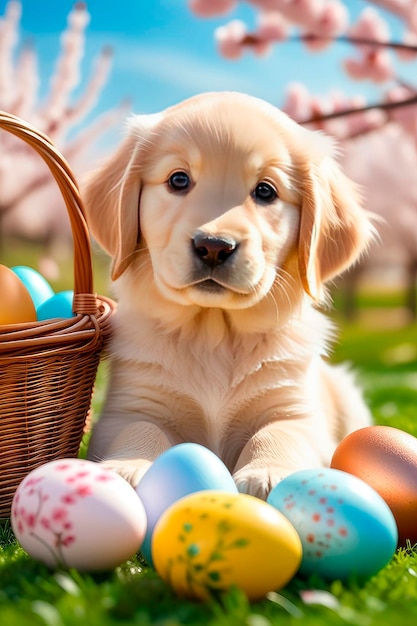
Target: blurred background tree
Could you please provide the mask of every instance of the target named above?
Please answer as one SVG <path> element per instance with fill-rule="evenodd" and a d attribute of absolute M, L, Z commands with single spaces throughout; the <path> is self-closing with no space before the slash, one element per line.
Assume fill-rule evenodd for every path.
<path fill-rule="evenodd" d="M 312 53 L 331 53 L 332 44 L 342 41 L 350 45 L 351 52 L 343 61 L 341 69 L 352 80 L 358 82 L 371 81 L 385 87 L 383 98 L 378 102 L 368 104 L 359 92 L 355 98 L 330 90 L 327 94 L 311 94 L 303 84 L 289 84 L 283 108 L 293 119 L 310 128 L 321 129 L 337 138 L 340 149 L 340 161 L 347 174 L 360 185 L 366 208 L 377 216 L 377 226 L 380 238 L 371 248 L 369 254 L 356 268 L 345 275 L 342 283 L 345 295 L 344 308 L 347 317 L 352 318 L 356 311 L 356 298 L 359 282 L 366 275 L 377 281 L 403 286 L 405 291 L 404 321 L 416 319 L 417 243 L 417 88 L 401 79 L 399 66 L 417 56 L 417 0 L 376 0 L 364 3 L 364 8 L 354 22 L 350 13 L 350 2 L 338 0 L 248 0 L 256 10 L 256 25 L 252 30 L 241 20 L 233 20 L 214 31 L 219 53 L 229 60 L 238 59 L 247 51 L 266 56 L 272 47 L 289 40 L 297 41 Z M 237 0 L 190 0 L 190 9 L 201 18 L 230 13 L 238 6 Z M 403 35 L 400 41 L 393 41 L 386 13 L 396 16 L 403 23 Z"/>
<path fill-rule="evenodd" d="M 21 42 L 19 30 L 22 7 L 18 0 L 10 0 L 0 21 L 0 109 L 15 114 L 47 134 L 69 162 L 76 176 L 81 174 L 91 165 L 97 141 L 112 127 L 124 118 L 129 108 L 127 101 L 95 118 L 93 122 L 86 124 L 86 119 L 97 103 L 102 89 L 109 77 L 112 58 L 112 49 L 106 46 L 92 63 L 91 76 L 80 96 L 74 101 L 73 94 L 81 81 L 81 64 L 84 54 L 85 33 L 90 17 L 85 4 L 81 2 L 76 3 L 68 15 L 67 26 L 61 36 L 61 51 L 55 63 L 55 70 L 50 79 L 46 97 L 40 98 L 41 79 L 38 67 L 35 41 L 28 40 Z M 50 256 L 51 248 L 67 247 L 71 240 L 70 228 L 65 206 L 56 184 L 42 160 L 30 147 L 3 130 L 0 134 L 0 245 L 6 238 L 16 238 L 42 243 L 45 249 L 43 271 L 52 277 L 58 271 Z"/>
<path fill-rule="evenodd" d="M 234 0 L 189 0 L 188 29 L 203 24 L 200 18 L 212 18 L 220 27 L 214 32 L 217 46 L 223 58 L 231 60 L 280 51 L 279 45 L 291 42 L 291 47 L 282 48 L 282 64 L 296 68 L 300 50 L 329 59 L 333 65 L 344 51 L 339 75 L 345 75 L 342 85 L 357 85 L 357 95 L 353 96 L 333 89 L 330 75 L 328 91 L 321 76 L 309 84 L 321 84 L 319 94 L 301 84 L 288 83 L 279 106 L 298 122 L 314 129 L 321 129 L 337 138 L 341 163 L 349 175 L 361 185 L 366 207 L 380 218 L 377 224 L 380 239 L 356 268 L 346 274 L 335 290 L 336 299 L 343 295 L 343 305 L 346 316 L 352 318 L 356 313 L 359 286 L 377 290 L 380 286 L 386 294 L 391 288 L 401 295 L 396 307 L 396 317 L 402 324 L 416 318 L 417 242 L 416 122 L 417 92 L 413 84 L 403 79 L 405 64 L 417 56 L 417 0 L 389 0 L 354 2 L 338 0 L 252 0 L 245 3 Z M 100 53 L 86 54 L 90 16 L 85 3 L 76 3 L 69 12 L 53 68 L 41 69 L 36 37 L 22 37 L 21 1 L 5 0 L 4 14 L 0 21 L 0 108 L 18 115 L 48 134 L 67 159 L 78 179 L 102 157 L 112 142 L 103 141 L 115 128 L 119 131 L 132 102 L 124 101 L 113 108 L 111 98 L 103 107 L 106 85 L 117 85 L 123 95 L 124 84 L 130 91 L 135 75 L 141 107 L 148 98 L 149 111 L 155 105 L 157 83 L 142 82 L 158 68 L 171 90 L 165 91 L 163 106 L 203 89 L 222 88 L 213 67 L 209 76 L 197 83 L 193 63 L 180 71 L 192 74 L 187 83 L 190 93 L 181 93 L 181 83 L 170 78 L 177 76 L 178 63 L 184 64 L 184 56 L 172 57 L 172 67 L 166 67 L 167 57 L 154 58 L 168 32 L 180 37 L 184 49 L 194 50 L 180 29 L 188 10 L 186 4 L 172 8 L 162 0 L 151 9 L 142 5 L 129 12 L 129 40 L 123 35 L 121 12 L 107 4 L 102 7 L 110 25 L 100 33 L 111 38 L 117 54 L 121 46 L 131 74 L 125 74 L 121 65 L 112 73 L 113 57 L 111 47 L 104 45 Z M 0 244 L 17 240 L 41 244 L 47 260 L 40 269 L 51 277 L 57 268 L 52 261 L 71 241 L 66 211 L 57 188 L 42 160 L 20 141 L 5 133 L 0 133 Z M 379 86 L 377 102 L 367 102 L 362 94 L 370 84 Z M 236 19 L 228 22 L 220 16 L 234 13 L 254 18 L 250 26 Z M 118 21 L 118 36 L 111 32 L 117 16 Z M 158 31 L 163 8 L 164 30 Z M 153 40 L 153 47 L 147 48 L 141 42 Z M 102 15 L 97 19 L 103 30 Z M 95 3 L 92 14 L 99 12 Z M 263 86 L 260 72 L 260 93 Z"/>

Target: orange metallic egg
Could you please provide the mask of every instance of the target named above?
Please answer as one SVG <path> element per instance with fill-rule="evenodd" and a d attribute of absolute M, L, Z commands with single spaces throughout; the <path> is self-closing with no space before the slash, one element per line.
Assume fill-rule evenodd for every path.
<path fill-rule="evenodd" d="M 353 432 L 343 439 L 336 449 L 331 462 L 331 467 L 353 474 L 365 481 L 379 493 L 391 509 L 398 527 L 399 539 L 399 546 L 405 546 L 408 540 L 412 545 L 417 542 L 417 438 L 404 431 L 388 426 L 375 425 L 363 428 Z"/>
<path fill-rule="evenodd" d="M 4 265 L 0 265 L 0 325 L 5 325 L 23 323 L 36 321 L 36 313 L 34 304 L 29 292 L 18 276 L 10 269 Z"/>

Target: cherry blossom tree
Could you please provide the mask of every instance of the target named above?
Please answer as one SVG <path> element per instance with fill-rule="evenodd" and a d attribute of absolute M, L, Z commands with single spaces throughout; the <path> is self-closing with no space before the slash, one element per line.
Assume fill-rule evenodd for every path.
<path fill-rule="evenodd" d="M 338 41 L 347 44 L 350 50 L 342 65 L 346 76 L 359 85 L 367 80 L 381 87 L 381 100 L 369 104 L 358 89 L 358 95 L 351 97 L 330 90 L 327 94 L 311 94 L 303 84 L 291 84 L 287 87 L 282 107 L 293 119 L 311 128 L 321 129 L 337 138 L 341 148 L 340 159 L 345 170 L 360 185 L 366 207 L 380 218 L 377 225 L 380 237 L 362 263 L 345 276 L 344 284 L 347 296 L 346 309 L 348 314 L 354 312 L 354 297 L 362 273 L 376 267 L 400 269 L 407 289 L 406 304 L 412 316 L 416 317 L 417 248 L 417 88 L 401 79 L 397 67 L 417 57 L 417 0 L 375 0 L 364 3 L 364 8 L 355 21 L 351 18 L 349 2 L 338 0 L 248 0 L 256 10 L 256 26 L 251 29 L 242 21 L 232 20 L 216 30 L 215 37 L 219 51 L 225 58 L 233 60 L 250 51 L 257 55 L 267 54 L 272 47 L 292 39 L 311 52 L 331 54 L 331 46 Z M 231 13 L 238 4 L 238 0 L 189 0 L 190 9 L 201 18 Z M 386 12 L 395 16 L 403 25 L 402 41 L 393 41 Z"/>
<path fill-rule="evenodd" d="M 0 20 L 0 109 L 17 115 L 47 134 L 67 159 L 76 175 L 83 171 L 91 158 L 92 147 L 103 134 L 125 116 L 128 106 L 127 101 L 103 114 L 77 134 L 74 130 L 94 108 L 107 81 L 111 67 L 112 50 L 106 46 L 94 61 L 90 78 L 77 100 L 73 100 L 73 92 L 80 84 L 82 79 L 80 68 L 84 53 L 86 30 L 90 18 L 85 3 L 77 2 L 68 16 L 67 25 L 61 37 L 61 48 L 46 97 L 42 100 L 39 95 L 41 82 L 35 45 L 29 41 L 20 42 L 21 3 L 17 0 L 9 0 L 3 16 Z M 56 184 L 42 160 L 32 149 L 3 130 L 0 134 L 0 209 L 1 231 L 3 236 L 13 234 L 48 243 L 54 241 L 57 236 L 70 238 L 70 229 L 65 207 Z"/>

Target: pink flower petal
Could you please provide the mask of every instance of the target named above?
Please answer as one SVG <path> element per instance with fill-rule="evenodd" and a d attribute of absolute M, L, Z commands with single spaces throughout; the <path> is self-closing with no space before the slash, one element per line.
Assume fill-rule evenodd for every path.
<path fill-rule="evenodd" d="M 191 11 L 200 17 L 211 17 L 217 15 L 225 14 L 235 8 L 237 4 L 236 0 L 189 0 L 189 7 Z"/>

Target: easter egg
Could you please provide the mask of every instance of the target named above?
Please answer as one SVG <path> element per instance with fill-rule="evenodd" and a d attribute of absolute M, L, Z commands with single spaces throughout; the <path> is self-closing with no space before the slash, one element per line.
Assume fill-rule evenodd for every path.
<path fill-rule="evenodd" d="M 397 522 L 400 545 L 406 545 L 407 539 L 413 544 L 417 542 L 417 438 L 401 430 L 387 426 L 377 425 L 363 428 L 355 431 L 343 439 L 335 451 L 331 463 L 331 467 L 351 473 L 362 479 L 376 490 L 388 504 L 392 511 Z"/>
<path fill-rule="evenodd" d="M 301 559 L 302 549 L 300 540 L 293 526 L 282 514 L 273 507 L 261 500 L 246 494 L 205 491 L 189 495 L 176 502 L 163 513 L 155 527 L 152 542 L 152 555 L 157 572 L 180 596 L 195 599 L 206 600 L 213 594 L 224 591 L 236 586 L 243 590 L 251 601 L 260 599 L 268 592 L 284 587 L 297 572 Z"/>
<path fill-rule="evenodd" d="M 11 268 L 14 273 L 19 277 L 29 292 L 36 310 L 45 300 L 50 298 L 55 294 L 51 286 L 45 278 L 38 272 L 30 267 L 22 266 L 16 266 Z"/>
<path fill-rule="evenodd" d="M 146 518 L 143 506 L 133 488 L 115 472 L 96 463 L 79 459 L 64 459 L 47 463 L 30 472 L 19 485 L 13 498 L 11 516 L 12 527 L 18 541 L 29 555 L 51 567 L 65 567 L 88 571 L 108 570 L 118 566 L 138 551 L 144 536 L 146 527 Z"/>
<path fill-rule="evenodd" d="M 317 573 L 325 578 L 346 580 L 352 577 L 357 580 L 365 580 L 383 568 L 393 556 L 397 545 L 397 527 L 393 516 L 388 506 L 378 493 L 363 481 L 355 476 L 335 469 L 327 468 L 318 470 L 301 470 L 285 478 L 272 489 L 268 497 L 267 501 L 288 517 L 300 536 L 303 547 L 303 556 L 300 572 L 307 575 Z"/>
<path fill-rule="evenodd" d="M 29 292 L 23 283 L 15 273 L 9 268 L 0 264 L 0 325 L 23 323 L 36 321 L 36 313 L 33 301 Z"/>
<path fill-rule="evenodd" d="M 73 290 L 65 290 L 57 293 L 42 303 L 37 310 L 37 319 L 40 321 L 57 318 L 70 318 L 74 316 L 72 308 L 73 302 Z"/>
<path fill-rule="evenodd" d="M 193 443 L 183 443 L 172 447 L 164 452 L 153 462 L 136 487 L 136 491 L 144 506 L 147 517 L 147 530 L 141 551 L 148 563 L 152 565 L 151 540 L 154 527 L 161 514 L 173 503 L 184 496 L 195 492 L 209 489 L 237 493 L 237 488 L 231 474 L 218 456 L 203 446 Z"/>

